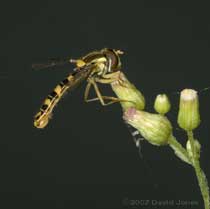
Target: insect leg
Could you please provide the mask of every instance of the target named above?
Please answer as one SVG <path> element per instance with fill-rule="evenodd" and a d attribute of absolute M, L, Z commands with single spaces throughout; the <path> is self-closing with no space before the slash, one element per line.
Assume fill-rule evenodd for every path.
<path fill-rule="evenodd" d="M 85 102 L 89 102 L 90 98 L 89 100 L 88 98 L 90 92 L 90 89 L 92 85 L 92 84 L 89 80 L 88 78 L 88 83 L 85 90 L 84 97 Z"/>
<path fill-rule="evenodd" d="M 100 100 L 101 103 L 104 107 L 105 103 L 103 99 L 101 94 L 97 85 L 93 79 L 89 78 L 88 81 L 88 82 L 85 92 L 85 102 L 89 102 L 97 100 Z M 93 84 L 93 88 L 94 87 L 97 97 L 97 98 L 92 99 L 88 99 L 89 94 L 90 90 L 90 89 Z"/>
<path fill-rule="evenodd" d="M 103 77 L 105 78 L 95 78 L 95 81 L 99 83 L 106 84 L 110 84 L 116 81 L 118 81 L 119 77 L 119 72 L 113 72 L 115 73 L 107 74 L 104 76 Z M 106 96 L 102 96 L 103 98 L 108 100 L 112 100 L 111 102 L 107 103 L 107 105 L 110 104 L 117 102 L 130 102 L 134 104 L 135 106 L 135 103 L 133 101 L 125 100 L 114 97 Z M 96 97 L 94 101 L 98 99 Z"/>
<path fill-rule="evenodd" d="M 97 84 L 94 80 L 89 78 L 87 86 L 85 92 L 85 102 L 88 102 L 95 101 L 99 100 L 102 105 L 104 106 L 112 104 L 118 102 L 130 102 L 126 100 L 122 100 L 114 97 L 106 96 L 102 96 Z M 94 89 L 96 93 L 97 97 L 92 99 L 88 99 L 88 97 L 91 85 L 93 85 Z M 104 99 L 111 100 L 110 102 L 106 103 L 105 104 Z"/>
<path fill-rule="evenodd" d="M 121 76 L 123 75 L 119 75 L 122 73 L 120 71 L 116 71 L 118 72 L 115 72 L 103 75 L 101 79 L 101 77 L 99 78 L 95 78 L 96 82 L 104 84 L 109 84 L 111 85 L 115 83 L 116 82 L 120 85 L 126 88 L 128 87 L 122 79 Z"/>
<path fill-rule="evenodd" d="M 98 77 L 95 78 L 95 81 L 99 83 L 106 84 L 110 84 L 114 82 L 119 80 L 119 77 L 120 71 L 116 71 L 118 72 L 115 72 L 107 74 L 102 75 L 100 78 Z"/>

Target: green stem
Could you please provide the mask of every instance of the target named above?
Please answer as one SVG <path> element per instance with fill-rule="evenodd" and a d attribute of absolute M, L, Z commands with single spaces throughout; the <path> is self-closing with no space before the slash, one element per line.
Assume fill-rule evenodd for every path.
<path fill-rule="evenodd" d="M 169 138 L 169 145 L 174 151 L 177 156 L 178 157 L 185 162 L 189 164 L 192 164 L 191 159 L 190 159 L 188 154 L 185 148 L 183 148 L 183 147 L 176 139 L 173 135 Z"/>
<path fill-rule="evenodd" d="M 194 142 L 193 132 L 192 131 L 188 131 L 187 133 L 189 142 L 190 142 L 190 146 L 192 151 L 192 157 L 193 165 L 196 157 Z"/>
<path fill-rule="evenodd" d="M 193 163 L 192 166 L 194 167 L 195 171 L 198 181 L 199 185 L 202 195 L 204 203 L 205 209 L 210 209 L 210 199 L 208 183 L 205 175 L 200 166 L 199 158 L 195 151 L 194 140 L 193 133 L 192 131 L 188 131 L 187 133 L 188 135 L 188 139 L 190 142 L 190 143 L 192 150 L 192 159 Z"/>

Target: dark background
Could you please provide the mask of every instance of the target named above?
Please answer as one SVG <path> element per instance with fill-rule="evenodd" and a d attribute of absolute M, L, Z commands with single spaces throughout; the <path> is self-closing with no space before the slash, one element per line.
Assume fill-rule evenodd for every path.
<path fill-rule="evenodd" d="M 193 201 L 197 204 L 178 207 L 181 208 L 204 208 L 196 178 L 193 169 L 175 157 L 172 150 L 168 147 L 155 147 L 146 142 L 142 143 L 144 159 L 140 159 L 137 150 L 127 129 L 123 123 L 121 109 L 119 104 L 103 107 L 98 102 L 85 104 L 83 100 L 84 86 L 64 98 L 56 108 L 53 118 L 46 129 L 40 130 L 33 127 L 33 115 L 37 112 L 42 101 L 58 82 L 64 78 L 73 69 L 71 65 L 54 69 L 35 71 L 31 70 L 31 63 L 45 61 L 51 57 L 62 57 L 71 56 L 75 58 L 93 50 L 107 47 L 125 50 L 125 54 L 122 58 L 123 70 L 127 76 L 145 95 L 147 102 L 147 110 L 154 113 L 152 106 L 155 96 L 160 93 L 167 93 L 172 101 L 173 108 L 169 115 L 173 123 L 175 133 L 184 145 L 186 141 L 184 131 L 177 130 L 176 116 L 177 112 L 179 92 L 185 88 L 194 88 L 200 92 L 200 97 L 202 124 L 195 132 L 202 145 L 201 164 L 209 180 L 210 178 L 209 160 L 210 146 L 209 120 L 210 91 L 199 91 L 210 85 L 209 39 L 210 26 L 209 7 L 201 3 L 190 1 L 180 3 L 153 1 L 125 1 L 9 1 L 1 5 L 0 13 L 1 35 L 0 43 L 1 69 L 1 112 L 0 165 L 0 208 L 59 208 L 179 208 L 175 205 L 158 206 L 152 205 L 152 200 L 162 201 L 173 200 Z M 108 95 L 113 94 L 107 85 L 103 92 Z M 149 205 L 144 205 L 146 200 L 150 200 Z M 138 200 L 134 206 L 132 200 Z"/>

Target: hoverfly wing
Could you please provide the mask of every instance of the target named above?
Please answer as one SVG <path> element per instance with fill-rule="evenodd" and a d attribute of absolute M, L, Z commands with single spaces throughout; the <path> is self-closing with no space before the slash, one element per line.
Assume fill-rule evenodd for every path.
<path fill-rule="evenodd" d="M 65 59 L 59 58 L 52 58 L 47 61 L 49 62 L 43 63 L 36 63 L 32 64 L 32 69 L 37 70 L 39 70 L 53 67 L 62 66 L 66 64 L 70 63 L 70 58 L 63 58 Z"/>

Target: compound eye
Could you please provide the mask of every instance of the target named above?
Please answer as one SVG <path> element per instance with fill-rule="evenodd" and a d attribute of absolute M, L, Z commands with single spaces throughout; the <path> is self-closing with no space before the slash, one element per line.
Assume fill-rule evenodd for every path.
<path fill-rule="evenodd" d="M 114 52 L 110 50 L 111 51 L 107 51 L 106 53 L 106 57 L 111 60 L 112 66 L 113 67 L 115 67 L 117 64 L 117 58 Z"/>

